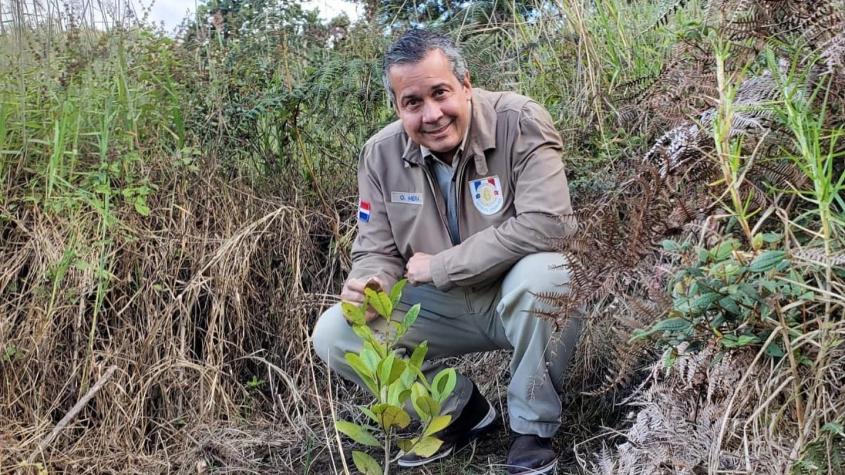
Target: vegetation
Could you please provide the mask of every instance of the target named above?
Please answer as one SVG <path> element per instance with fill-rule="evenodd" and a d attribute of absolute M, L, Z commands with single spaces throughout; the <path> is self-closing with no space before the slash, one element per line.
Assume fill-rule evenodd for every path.
<path fill-rule="evenodd" d="M 698 1 L 420 2 L 415 10 L 394 1 L 367 1 L 364 19 L 321 22 L 315 14 L 287 1 L 208 2 L 175 40 L 118 8 L 110 14 L 16 1 L 0 4 L 0 344 L 0 472 L 202 472 L 214 470 L 311 473 L 345 472 L 349 448 L 334 429 L 334 420 L 356 420 L 357 406 L 367 403 L 363 391 L 336 380 L 312 356 L 308 339 L 315 317 L 334 300 L 350 261 L 348 247 L 354 235 L 355 159 L 365 139 L 394 119 L 381 90 L 380 56 L 392 36 L 411 24 L 446 30 L 465 48 L 474 86 L 525 93 L 547 106 L 567 146 L 563 155 L 581 225 L 579 237 L 558 244 L 573 268 L 571 292 L 545 296 L 561 310 L 546 317 L 564 321 L 572 304 L 591 308 L 569 384 L 563 433 L 557 438 L 568 470 L 602 473 L 693 473 L 727 471 L 750 473 L 836 473 L 845 458 L 845 403 L 841 382 L 845 369 L 845 274 L 842 134 L 845 123 L 845 24 L 842 0 Z M 494 399 L 507 366 L 500 354 L 451 361 Z M 462 452 L 442 473 L 495 471 L 506 450 L 497 445 L 483 455 Z"/>
<path fill-rule="evenodd" d="M 336 421 L 335 427 L 359 444 L 382 448 L 384 452 L 383 466 L 365 452 L 352 451 L 354 463 L 360 472 L 369 475 L 389 474 L 393 447 L 400 447 L 402 452 L 430 458 L 444 443 L 434 435 L 451 424 L 451 415 L 441 415 L 441 405 L 453 392 L 457 382 L 457 374 L 453 368 L 443 369 L 429 382 L 422 369 L 428 347 L 425 341 L 412 350 L 410 357 L 399 355 L 395 347 L 416 320 L 421 308 L 419 303 L 412 306 L 400 321 L 393 321 L 394 309 L 400 301 L 402 290 L 408 281 L 401 279 L 388 293 L 366 288 L 364 302 L 359 306 L 346 302 L 341 303 L 344 314 L 362 341 L 362 350 L 357 353 L 345 353 L 345 359 L 377 401 L 359 408 L 384 435 L 384 442 L 377 440 L 365 426 L 346 421 Z M 396 431 L 408 428 L 412 418 L 405 409 L 409 401 L 422 425 L 417 436 L 406 438 L 396 438 Z M 368 323 L 367 312 L 370 307 L 385 321 L 386 329 L 384 333 L 374 331 Z"/>

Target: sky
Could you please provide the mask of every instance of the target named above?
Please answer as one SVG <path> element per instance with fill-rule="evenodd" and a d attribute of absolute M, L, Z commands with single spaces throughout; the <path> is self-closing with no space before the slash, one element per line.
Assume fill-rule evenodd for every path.
<path fill-rule="evenodd" d="M 169 32 L 174 30 L 186 16 L 196 11 L 196 5 L 205 3 L 201 0 L 155 0 L 148 19 L 157 24 L 164 22 L 165 30 Z M 358 16 L 361 6 L 344 0 L 310 0 L 301 3 L 307 9 L 319 8 L 321 18 L 328 20 L 345 11 L 352 21 Z M 136 4 L 148 5 L 148 1 L 136 0 Z"/>

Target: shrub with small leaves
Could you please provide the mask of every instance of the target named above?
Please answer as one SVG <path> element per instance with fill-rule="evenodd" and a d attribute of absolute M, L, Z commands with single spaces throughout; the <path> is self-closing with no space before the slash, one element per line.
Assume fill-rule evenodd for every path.
<path fill-rule="evenodd" d="M 722 348 L 727 349 L 764 344 L 774 328 L 785 325 L 791 335 L 800 332 L 804 307 L 814 299 L 814 293 L 809 290 L 799 269 L 793 265 L 785 251 L 774 248 L 783 238 L 779 233 L 756 234 L 750 251 L 741 249 L 740 241 L 728 239 L 709 249 L 669 240 L 663 242 L 663 249 L 681 260 L 681 268 L 669 282 L 671 305 L 665 317 L 649 328 L 635 332 L 634 338 L 642 338 L 657 334 L 669 345 L 664 356 L 664 364 L 670 367 L 674 359 L 674 348 L 682 342 L 688 342 L 693 350 L 713 340 Z M 784 350 L 776 339 L 767 345 L 766 354 L 778 358 L 784 355 Z"/>
<path fill-rule="evenodd" d="M 365 289 L 365 300 L 360 306 L 345 302 L 341 304 L 344 315 L 364 345 L 358 353 L 345 353 L 345 359 L 375 399 L 370 405 L 359 407 L 368 419 L 368 426 L 342 420 L 335 423 L 336 429 L 362 445 L 382 448 L 384 452 L 384 467 L 366 452 L 352 451 L 354 464 L 365 475 L 388 474 L 391 448 L 397 445 L 402 451 L 426 457 L 436 452 L 443 442 L 434 435 L 448 426 L 451 421 L 451 415 L 441 415 L 441 405 L 455 389 L 458 374 L 451 368 L 441 370 L 430 383 L 421 369 L 427 352 L 427 342 L 423 342 L 412 351 L 410 357 L 405 357 L 396 350 L 397 344 L 415 322 L 420 310 L 420 304 L 413 305 L 399 322 L 391 318 L 406 282 L 403 278 L 387 293 L 369 288 Z M 409 438 L 396 438 L 396 430 L 407 429 L 412 418 L 405 408 L 409 402 L 419 417 L 422 425 L 420 434 Z M 382 334 L 375 332 L 369 326 L 366 316 L 368 308 L 373 308 L 379 317 L 386 320 L 388 331 Z M 373 434 L 373 430 L 380 431 L 383 436 L 381 441 Z"/>

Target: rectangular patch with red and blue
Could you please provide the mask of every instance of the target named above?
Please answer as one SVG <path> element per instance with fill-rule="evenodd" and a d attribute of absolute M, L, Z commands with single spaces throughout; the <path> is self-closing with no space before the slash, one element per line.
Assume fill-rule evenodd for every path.
<path fill-rule="evenodd" d="M 369 222 L 371 206 L 369 202 L 363 200 L 359 200 L 358 218 L 360 222 L 366 223 Z"/>

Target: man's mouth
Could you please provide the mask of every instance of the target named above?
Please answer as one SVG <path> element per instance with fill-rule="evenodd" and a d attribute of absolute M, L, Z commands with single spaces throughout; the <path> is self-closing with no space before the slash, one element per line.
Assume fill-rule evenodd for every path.
<path fill-rule="evenodd" d="M 438 135 L 446 131 L 451 124 L 452 124 L 452 121 L 450 121 L 439 127 L 435 129 L 423 130 L 424 133 L 430 135 Z"/>

